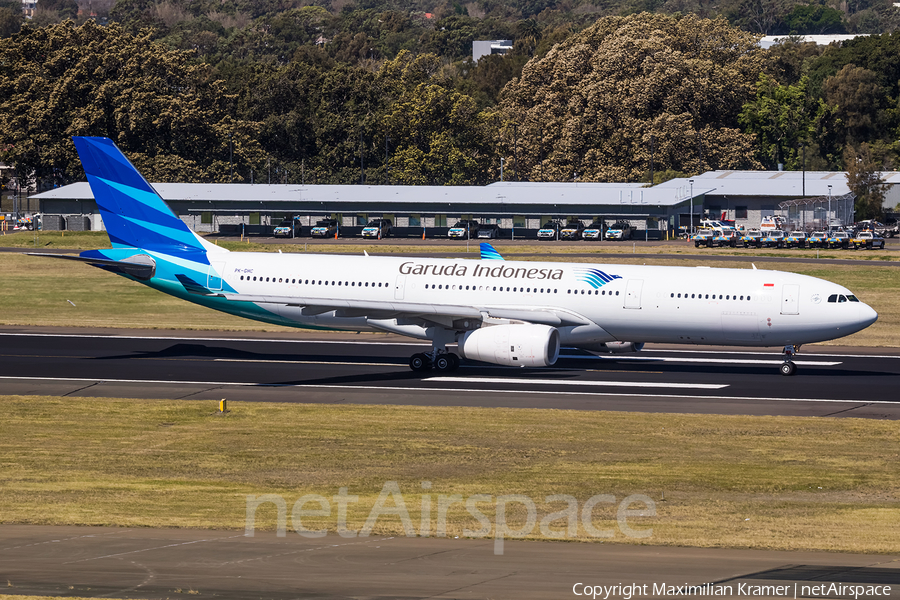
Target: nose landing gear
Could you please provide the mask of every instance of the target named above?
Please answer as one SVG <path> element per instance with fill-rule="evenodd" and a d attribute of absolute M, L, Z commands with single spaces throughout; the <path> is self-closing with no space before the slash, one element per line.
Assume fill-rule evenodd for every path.
<path fill-rule="evenodd" d="M 799 352 L 799 346 L 787 345 L 783 349 L 784 361 L 780 367 L 781 374 L 785 376 L 793 376 L 796 372 L 796 365 L 791 359 L 795 354 Z"/>

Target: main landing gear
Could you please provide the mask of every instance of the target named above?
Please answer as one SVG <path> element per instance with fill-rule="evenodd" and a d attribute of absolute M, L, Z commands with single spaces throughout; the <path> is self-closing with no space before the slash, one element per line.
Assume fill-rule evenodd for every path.
<path fill-rule="evenodd" d="M 793 376 L 796 372 L 796 365 L 791 359 L 799 350 L 800 346 L 788 345 L 784 347 L 783 354 L 785 358 L 783 363 L 780 367 L 781 374 L 785 376 Z"/>
<path fill-rule="evenodd" d="M 459 357 L 455 354 L 444 351 L 438 351 L 436 350 L 428 353 L 419 353 L 415 354 L 410 358 L 409 365 L 414 372 L 419 372 L 431 369 L 441 372 L 450 372 L 454 371 L 459 367 L 460 361 Z"/>

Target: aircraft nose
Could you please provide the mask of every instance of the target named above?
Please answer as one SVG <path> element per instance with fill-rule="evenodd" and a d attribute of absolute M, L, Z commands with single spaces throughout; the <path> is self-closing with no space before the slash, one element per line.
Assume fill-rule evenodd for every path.
<path fill-rule="evenodd" d="M 878 316 L 876 311 L 866 304 L 860 303 L 858 310 L 858 317 L 860 325 L 864 328 L 870 326 L 877 320 Z"/>

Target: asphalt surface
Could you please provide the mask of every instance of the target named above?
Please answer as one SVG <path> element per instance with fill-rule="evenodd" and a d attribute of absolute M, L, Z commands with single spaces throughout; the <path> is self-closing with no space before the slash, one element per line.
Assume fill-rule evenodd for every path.
<path fill-rule="evenodd" d="M 453 374 L 414 374 L 407 366 L 408 357 L 429 347 L 397 337 L 374 334 L 240 334 L 193 332 L 67 331 L 4 327 L 0 329 L 0 383 L 4 393 L 48 395 L 291 402 L 542 408 L 728 414 L 829 416 L 900 419 L 900 350 L 816 347 L 796 357 L 797 375 L 785 378 L 777 372 L 782 359 L 777 350 L 749 352 L 738 348 L 696 348 L 652 346 L 637 354 L 595 356 L 566 349 L 554 368 L 521 369 L 466 362 Z"/>
<path fill-rule="evenodd" d="M 813 586 L 824 592 L 830 583 L 877 588 L 883 595 L 861 594 L 860 598 L 900 598 L 900 556 L 687 548 L 578 543 L 505 541 L 503 555 L 495 555 L 492 540 L 413 538 L 375 536 L 349 539 L 333 536 L 313 540 L 290 533 L 280 538 L 270 532 L 247 537 L 239 531 L 215 531 L 1 525 L 0 530 L 0 579 L 7 581 L 6 593 L 93 597 L 233 599 L 331 599 L 366 598 L 517 599 L 584 598 L 585 586 L 641 585 L 642 597 L 664 597 L 654 591 L 654 586 L 698 586 L 712 583 L 712 588 L 694 589 L 690 596 L 708 595 L 704 590 L 723 590 L 719 597 L 791 598 L 804 597 L 852 598 L 854 594 L 811 594 Z M 629 595 L 620 588 L 611 590 L 608 599 L 628 600 Z M 786 586 L 773 594 L 756 586 Z"/>

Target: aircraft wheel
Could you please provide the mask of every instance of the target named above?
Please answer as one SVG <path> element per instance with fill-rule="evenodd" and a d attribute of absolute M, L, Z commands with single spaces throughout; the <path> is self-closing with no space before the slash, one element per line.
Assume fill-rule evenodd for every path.
<path fill-rule="evenodd" d="M 460 362 L 460 358 L 455 354 L 451 353 L 447 355 L 451 362 L 450 370 L 455 371 L 459 368 Z"/>
<path fill-rule="evenodd" d="M 781 374 L 785 376 L 793 376 L 796 372 L 796 365 L 791 361 L 786 361 L 781 365 L 780 370 Z"/>
<path fill-rule="evenodd" d="M 420 372 L 426 370 L 430 367 L 430 362 L 427 356 L 423 353 L 418 353 L 413 355 L 410 359 L 409 364 L 410 368 L 415 372 Z"/>
<path fill-rule="evenodd" d="M 453 362 L 449 354 L 442 354 L 435 359 L 434 364 L 434 368 L 441 372 L 448 372 L 453 370 Z"/>

